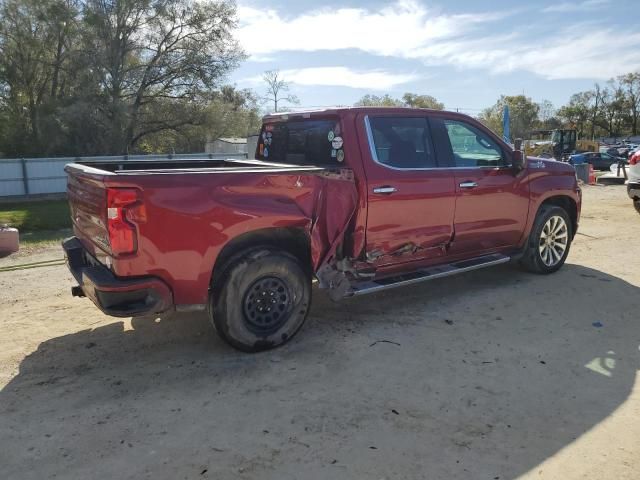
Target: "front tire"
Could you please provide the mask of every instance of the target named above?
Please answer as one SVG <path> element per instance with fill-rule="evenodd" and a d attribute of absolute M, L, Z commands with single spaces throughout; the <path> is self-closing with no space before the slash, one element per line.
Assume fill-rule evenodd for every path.
<path fill-rule="evenodd" d="M 211 321 L 221 338 L 235 348 L 245 352 L 256 352 L 271 349 L 286 343 L 299 331 L 307 316 L 311 300 L 311 280 L 296 258 L 285 252 L 266 247 L 248 251 L 225 267 L 219 286 L 214 285 L 210 297 L 209 313 Z"/>
<path fill-rule="evenodd" d="M 535 273 L 544 274 L 552 273 L 560 269 L 565 262 L 568 255 L 573 236 L 571 220 L 565 209 L 552 205 L 543 205 L 539 210 L 530 235 L 526 245 L 524 254 L 520 264 L 527 270 Z"/>
<path fill-rule="evenodd" d="M 640 199 L 635 199 L 633 202 L 634 207 L 639 214 L 640 212 Z"/>

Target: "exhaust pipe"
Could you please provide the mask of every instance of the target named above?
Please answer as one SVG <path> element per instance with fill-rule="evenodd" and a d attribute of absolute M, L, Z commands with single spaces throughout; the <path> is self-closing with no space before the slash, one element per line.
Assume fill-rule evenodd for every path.
<path fill-rule="evenodd" d="M 73 297 L 85 297 L 85 295 L 81 287 L 79 286 L 73 286 L 71 289 L 71 293 Z"/>

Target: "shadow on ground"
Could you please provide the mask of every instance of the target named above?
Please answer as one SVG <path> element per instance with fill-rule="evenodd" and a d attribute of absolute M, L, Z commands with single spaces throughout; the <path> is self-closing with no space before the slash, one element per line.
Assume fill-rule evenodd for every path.
<path fill-rule="evenodd" d="M 514 478 L 529 471 L 611 415 L 628 398 L 640 366 L 640 328 L 630 307 L 640 296 L 640 289 L 620 279 L 589 268 L 568 264 L 560 273 L 549 277 L 534 276 L 503 267 L 335 304 L 316 291 L 310 320 L 298 337 L 280 350 L 256 355 L 241 354 L 225 346 L 211 331 L 205 315 L 175 315 L 164 318 L 134 319 L 129 330 L 122 321 L 45 341 L 21 363 L 19 373 L 0 393 L 0 478 L 276 478 Z"/>

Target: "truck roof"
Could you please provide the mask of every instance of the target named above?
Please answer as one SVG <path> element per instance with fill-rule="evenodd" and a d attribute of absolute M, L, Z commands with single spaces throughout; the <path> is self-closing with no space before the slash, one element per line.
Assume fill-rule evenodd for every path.
<path fill-rule="evenodd" d="M 330 107 L 319 109 L 312 109 L 284 112 L 271 113 L 263 117 L 263 121 L 271 121 L 286 120 L 290 118 L 311 118 L 315 116 L 340 115 L 348 112 L 365 113 L 406 113 L 406 111 L 431 113 L 444 111 L 424 108 L 402 107 L 353 107 Z M 469 116 L 458 112 L 448 111 L 444 112 L 463 117 Z"/>

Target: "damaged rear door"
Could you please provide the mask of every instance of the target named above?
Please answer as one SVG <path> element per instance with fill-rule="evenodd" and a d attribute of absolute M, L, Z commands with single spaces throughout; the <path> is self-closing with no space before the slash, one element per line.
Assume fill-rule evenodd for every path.
<path fill-rule="evenodd" d="M 454 172 L 450 169 L 440 167 L 427 117 L 423 114 L 408 112 L 404 115 L 382 113 L 363 117 L 369 148 L 362 151 L 367 179 L 368 208 L 366 236 L 366 247 L 367 259 L 378 266 L 390 265 L 403 262 L 433 258 L 444 256 L 452 237 L 455 205 L 455 183 Z"/>

